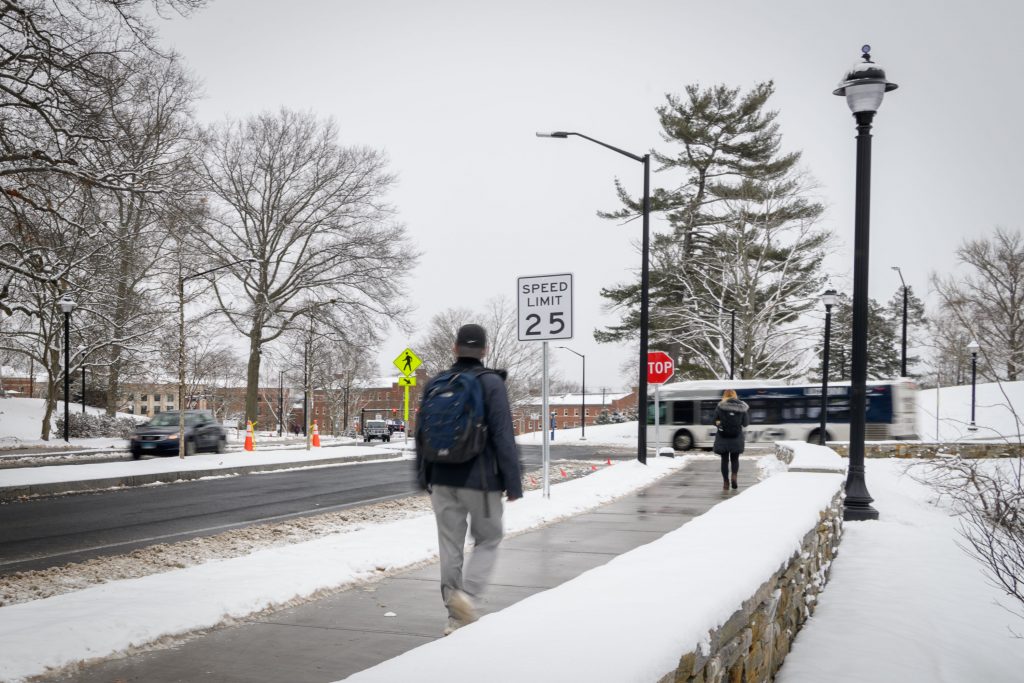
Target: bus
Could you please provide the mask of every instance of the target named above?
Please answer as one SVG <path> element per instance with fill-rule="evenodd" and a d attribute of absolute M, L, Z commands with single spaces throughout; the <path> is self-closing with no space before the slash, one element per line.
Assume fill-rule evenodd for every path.
<path fill-rule="evenodd" d="M 768 445 L 777 440 L 800 440 L 818 444 L 820 427 L 821 384 L 792 384 L 774 380 L 710 380 L 678 382 L 662 385 L 659 392 L 659 411 L 660 433 L 655 428 L 655 403 L 652 398 L 647 405 L 648 445 L 664 444 L 681 451 L 697 448 L 711 450 L 716 430 L 713 420 L 715 408 L 725 389 L 733 389 L 749 407 L 750 425 L 745 431 L 747 445 Z M 889 381 L 869 381 L 866 386 L 866 419 L 865 438 L 872 441 L 916 439 L 916 383 L 903 378 Z M 850 381 L 832 383 L 828 386 L 826 441 L 849 441 Z"/>

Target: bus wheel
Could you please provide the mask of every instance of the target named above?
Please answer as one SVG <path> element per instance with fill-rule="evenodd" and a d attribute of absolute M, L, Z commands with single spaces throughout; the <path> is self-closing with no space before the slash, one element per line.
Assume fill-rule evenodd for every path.
<path fill-rule="evenodd" d="M 691 449 L 693 446 L 693 439 L 691 433 L 685 430 L 681 430 L 674 435 L 672 443 L 674 450 L 681 451 L 685 451 Z"/>

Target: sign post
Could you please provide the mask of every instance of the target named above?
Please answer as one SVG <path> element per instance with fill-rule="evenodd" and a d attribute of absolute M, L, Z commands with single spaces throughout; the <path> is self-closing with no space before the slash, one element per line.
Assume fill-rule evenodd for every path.
<path fill-rule="evenodd" d="M 407 348 L 392 362 L 404 376 L 399 378 L 398 385 L 404 387 L 404 394 L 403 415 L 404 427 L 403 431 L 404 437 L 404 441 L 407 445 L 408 440 L 409 422 L 409 388 L 416 385 L 415 370 L 421 365 L 421 361 L 411 349 Z"/>
<path fill-rule="evenodd" d="M 660 351 L 653 351 L 648 353 L 647 360 L 647 376 L 648 384 L 655 386 L 654 420 L 655 424 L 655 453 L 658 454 L 660 450 L 660 386 L 674 375 L 674 364 L 672 358 L 667 353 Z M 647 420 L 646 415 L 642 418 Z"/>
<path fill-rule="evenodd" d="M 542 341 L 543 372 L 542 385 L 542 414 L 545 420 L 550 413 L 548 385 L 549 370 L 548 357 L 548 340 L 573 339 L 573 277 L 571 273 L 557 274 L 519 277 L 517 281 L 518 323 L 518 341 Z M 547 430 L 542 422 L 543 439 L 542 444 L 543 496 L 550 499 L 550 443 Z"/>

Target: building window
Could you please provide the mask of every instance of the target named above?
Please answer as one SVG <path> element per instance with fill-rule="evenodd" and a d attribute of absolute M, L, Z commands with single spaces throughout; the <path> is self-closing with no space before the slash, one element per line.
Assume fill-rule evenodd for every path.
<path fill-rule="evenodd" d="M 585 417 L 589 417 L 590 415 L 590 409 L 585 409 L 584 413 Z"/>
<path fill-rule="evenodd" d="M 567 417 L 569 414 L 569 410 L 568 408 L 564 408 L 563 411 L 563 417 Z"/>
<path fill-rule="evenodd" d="M 172 395 L 167 395 L 166 398 L 166 402 L 171 403 L 174 401 L 174 396 Z"/>
<path fill-rule="evenodd" d="M 145 402 L 148 400 L 148 395 L 146 394 L 141 394 L 140 397 L 140 401 Z"/>
<path fill-rule="evenodd" d="M 153 408 L 153 413 L 154 415 L 159 413 L 161 412 L 161 408 L 159 405 L 155 405 Z"/>
<path fill-rule="evenodd" d="M 143 414 L 147 414 L 148 412 L 148 406 L 143 404 L 140 408 L 140 413 Z"/>
<path fill-rule="evenodd" d="M 575 417 L 579 417 L 579 409 L 574 409 L 573 412 L 573 416 Z"/>

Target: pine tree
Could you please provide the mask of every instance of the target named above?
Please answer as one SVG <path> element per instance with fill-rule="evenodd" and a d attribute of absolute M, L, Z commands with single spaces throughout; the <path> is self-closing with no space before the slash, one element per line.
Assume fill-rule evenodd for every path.
<path fill-rule="evenodd" d="M 769 81 L 741 94 L 739 88 L 686 86 L 684 97 L 667 95 L 667 104 L 657 109 L 665 141 L 682 145 L 675 155 L 652 151 L 660 172 L 684 172 L 687 178 L 676 190 L 655 189 L 651 210 L 663 212 L 672 231 L 653 236 L 650 254 L 650 343 L 684 359 L 678 373 L 688 378 L 729 377 L 733 310 L 735 314 L 735 377 L 794 377 L 802 372 L 802 349 L 793 340 L 808 331 L 797 322 L 803 312 L 814 306 L 823 280 L 820 270 L 828 234 L 815 226 L 822 213 L 821 205 L 809 199 L 810 190 L 797 166 L 800 153 L 782 154 L 776 112 L 764 109 L 775 87 Z M 639 283 L 626 283 L 602 289 L 601 293 L 621 314 L 620 323 L 595 332 L 595 339 L 604 342 L 631 339 L 639 332 Z M 616 184 L 622 210 L 599 214 L 613 220 L 629 219 L 640 212 L 640 203 Z"/>
<path fill-rule="evenodd" d="M 873 299 L 869 299 L 868 312 L 867 376 L 869 380 L 891 379 L 900 375 L 900 328 L 891 318 L 887 309 Z M 829 381 L 850 381 L 850 366 L 852 358 L 852 300 L 847 294 L 841 294 L 833 307 L 831 323 Z M 816 364 L 813 373 L 815 381 L 820 381 L 822 374 L 822 349 L 824 342 L 824 328 L 819 332 L 820 340 L 815 347 Z M 902 297 L 900 310 L 902 315 Z"/>
<path fill-rule="evenodd" d="M 920 377 L 919 373 L 915 375 L 914 368 L 921 360 L 920 356 L 911 353 L 913 348 L 923 343 L 928 326 L 928 321 L 925 314 L 925 307 L 923 301 L 915 294 L 912 286 L 907 286 L 907 347 L 907 374 L 912 377 Z M 896 335 L 897 354 L 902 354 L 903 295 L 902 286 L 896 290 L 886 306 L 886 315 L 890 320 Z M 897 370 L 897 376 L 902 369 Z"/>

